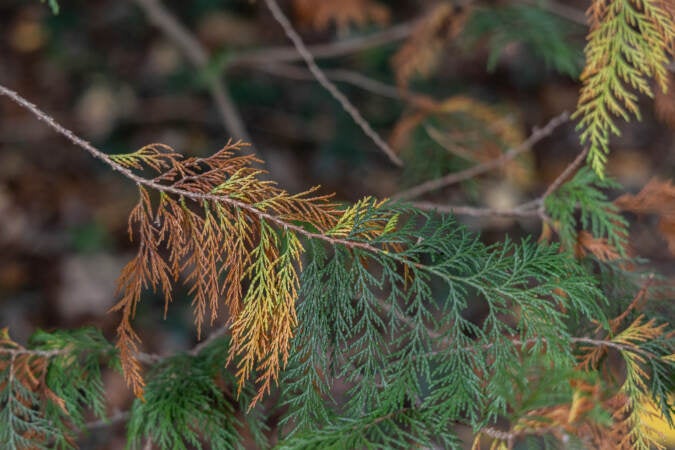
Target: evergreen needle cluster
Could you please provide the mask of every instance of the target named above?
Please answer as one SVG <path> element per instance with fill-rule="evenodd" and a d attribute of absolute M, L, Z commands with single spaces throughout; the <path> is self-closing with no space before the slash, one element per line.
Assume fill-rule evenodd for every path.
<path fill-rule="evenodd" d="M 589 10 L 591 29 L 585 51 L 586 64 L 581 76 L 584 85 L 581 91 L 575 116 L 579 121 L 581 142 L 590 145 L 588 160 L 597 174 L 602 177 L 608 154 L 610 135 L 621 135 L 615 117 L 628 121 L 633 116 L 639 119 L 638 94 L 654 96 L 649 80 L 653 78 L 664 93 L 668 88 L 668 64 L 675 51 L 675 18 L 672 5 L 663 0 L 595 0 Z"/>

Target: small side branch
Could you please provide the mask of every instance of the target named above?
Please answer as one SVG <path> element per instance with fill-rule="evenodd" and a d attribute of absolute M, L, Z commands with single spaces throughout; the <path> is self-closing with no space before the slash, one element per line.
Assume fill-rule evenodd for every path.
<path fill-rule="evenodd" d="M 451 173 L 439 178 L 425 182 L 410 189 L 398 193 L 391 198 L 401 200 L 414 198 L 426 193 L 469 179 L 499 167 L 528 150 L 537 143 L 554 132 L 554 130 L 569 120 L 569 113 L 564 112 L 549 121 L 543 128 L 535 128 L 527 139 L 518 146 L 510 149 L 498 158 L 489 161 L 459 172 Z"/>
<path fill-rule="evenodd" d="M 76 146 L 88 152 L 91 156 L 107 165 L 113 170 L 140 186 L 145 186 L 158 192 L 163 192 L 199 202 L 205 200 L 219 202 L 248 212 L 261 220 L 264 220 L 286 230 L 291 230 L 309 239 L 317 239 L 335 245 L 339 244 L 351 248 L 358 248 L 374 253 L 387 255 L 391 257 L 394 256 L 368 243 L 345 239 L 307 230 L 303 227 L 261 210 L 255 206 L 235 198 L 223 195 L 200 193 L 181 189 L 171 185 L 165 185 L 152 179 L 148 179 L 136 174 L 128 168 L 112 160 L 108 155 L 60 124 L 34 104 L 25 99 L 17 93 L 5 87 L 0 84 L 0 94 L 8 97 L 17 104 L 30 112 L 59 134 L 65 137 Z"/>
<path fill-rule="evenodd" d="M 557 190 L 576 170 L 584 161 L 589 150 L 587 146 L 564 170 L 548 187 L 541 197 L 542 206 L 543 205 L 543 201 Z"/>
<path fill-rule="evenodd" d="M 351 116 L 354 121 L 373 142 L 385 153 L 392 163 L 400 167 L 403 165 L 402 161 L 394 151 L 370 125 L 356 108 L 338 88 L 334 83 L 329 80 L 316 63 L 314 58 L 305 45 L 301 38 L 280 8 L 275 0 L 265 0 L 265 3 L 275 19 L 283 28 L 288 38 L 291 40 L 298 52 L 303 58 L 309 69 L 321 86 L 329 92 L 341 105 L 346 112 Z"/>
<path fill-rule="evenodd" d="M 381 31 L 366 35 L 331 43 L 320 44 L 307 47 L 310 54 L 315 58 L 332 58 L 342 56 L 395 42 L 406 38 L 411 34 L 418 21 L 411 21 L 393 26 Z M 288 63 L 304 59 L 294 47 L 274 47 L 263 49 L 253 50 L 234 55 L 227 65 L 228 68 L 250 66 L 258 66 L 267 64 Z"/>
<path fill-rule="evenodd" d="M 324 70 L 323 73 L 332 81 L 350 84 L 370 93 L 384 97 L 406 102 L 423 107 L 428 105 L 434 101 L 424 95 L 407 90 L 403 91 L 394 86 L 366 76 L 358 72 L 342 69 L 337 69 L 333 70 Z M 271 75 L 297 80 L 316 80 L 311 72 L 305 69 L 292 64 L 262 64 L 256 68 Z"/>
<path fill-rule="evenodd" d="M 539 215 L 537 210 L 532 208 L 533 202 L 528 202 L 510 209 L 503 209 L 483 208 L 460 205 L 448 205 L 429 202 L 413 202 L 412 205 L 419 209 L 430 211 L 436 211 L 440 213 L 451 213 L 457 215 L 480 217 L 492 216 L 503 217 L 535 217 Z"/>

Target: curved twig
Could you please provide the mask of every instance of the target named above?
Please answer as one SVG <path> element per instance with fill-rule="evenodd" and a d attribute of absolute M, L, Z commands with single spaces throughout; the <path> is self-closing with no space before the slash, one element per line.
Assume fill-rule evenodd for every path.
<path fill-rule="evenodd" d="M 518 146 L 510 149 L 498 158 L 489 161 L 472 167 L 463 171 L 451 173 L 439 178 L 425 182 L 408 190 L 402 191 L 391 197 L 394 199 L 410 199 L 435 190 L 469 179 L 499 167 L 529 149 L 541 140 L 553 133 L 555 129 L 565 123 L 569 120 L 569 113 L 563 112 L 549 121 L 543 128 L 535 128 L 527 139 Z"/>
<path fill-rule="evenodd" d="M 400 167 L 404 164 L 394 151 L 370 125 L 358 110 L 337 87 L 334 83 L 331 82 L 318 66 L 315 61 L 314 57 L 309 51 L 302 40 L 278 5 L 275 0 L 265 0 L 265 3 L 275 19 L 282 27 L 288 37 L 292 42 L 314 76 L 321 86 L 329 92 L 341 105 L 346 112 L 351 116 L 354 121 L 373 142 L 384 152 L 391 162 Z"/>

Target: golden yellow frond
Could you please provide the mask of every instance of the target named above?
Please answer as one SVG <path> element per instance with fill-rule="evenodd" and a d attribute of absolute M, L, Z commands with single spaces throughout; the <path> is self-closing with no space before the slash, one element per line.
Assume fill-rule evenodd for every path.
<path fill-rule="evenodd" d="M 296 322 L 295 303 L 299 281 L 298 277 L 303 249 L 296 232 L 306 226 L 309 232 L 323 232 L 334 227 L 343 215 L 330 201 L 331 196 L 315 195 L 317 188 L 293 195 L 277 187 L 274 182 L 259 179 L 264 172 L 253 167 L 259 160 L 249 155 L 237 155 L 243 143 L 230 143 L 210 157 L 182 159 L 166 145 L 154 144 L 131 154 L 112 156 L 114 161 L 134 170 L 153 169 L 161 172 L 152 181 L 152 187 L 159 191 L 159 198 L 154 201 L 146 188 L 139 188 L 139 201 L 129 216 L 129 236 L 139 244 L 138 254 L 124 268 L 118 281 L 121 298 L 111 310 L 122 312 L 122 318 L 118 328 L 118 345 L 125 377 L 137 396 L 142 396 L 143 386 L 142 370 L 137 358 L 140 340 L 131 325 L 137 305 L 145 289 L 160 291 L 165 299 L 165 315 L 171 298 L 171 284 L 183 278 L 191 298 L 198 336 L 206 321 L 214 322 L 222 305 L 226 306 L 232 328 L 232 344 L 230 358 L 237 360 L 240 389 L 253 372 L 257 373 L 259 390 L 254 402 L 271 389 L 287 359 Z"/>
<path fill-rule="evenodd" d="M 664 334 L 667 324 L 664 323 L 657 325 L 654 319 L 645 322 L 644 316 L 641 315 L 637 318 L 625 329 L 613 338 L 611 341 L 631 346 L 635 344 L 648 341 Z"/>
<path fill-rule="evenodd" d="M 393 226 L 395 227 L 396 219 L 388 212 L 381 215 L 366 214 L 378 210 L 386 204 L 387 200 L 382 200 L 378 201 L 374 198 L 369 196 L 363 198 L 344 210 L 337 222 L 334 226 L 326 231 L 326 235 L 330 236 L 343 238 L 347 237 L 367 240 L 372 239 L 385 233 L 390 231 Z"/>
<path fill-rule="evenodd" d="M 261 222 L 260 242 L 252 252 L 253 261 L 245 274 L 249 282 L 249 288 L 243 300 L 243 308 L 232 325 L 232 343 L 229 357 L 230 361 L 236 358 L 237 372 L 240 389 L 254 371 L 257 375 L 258 393 L 254 398 L 253 404 L 270 391 L 272 384 L 277 382 L 279 371 L 287 362 L 290 348 L 290 343 L 297 320 L 295 308 L 295 302 L 299 285 L 298 270 L 303 249 L 297 237 L 291 233 L 282 233 L 280 237 L 267 223 Z"/>
<path fill-rule="evenodd" d="M 574 118 L 578 117 L 582 143 L 590 145 L 588 160 L 597 174 L 602 178 L 609 148 L 609 136 L 621 134 L 615 122 L 617 117 L 627 121 L 632 117 L 639 119 L 638 94 L 654 96 L 648 80 L 654 78 L 661 90 L 665 92 L 668 88 L 668 72 L 666 67 L 673 52 L 673 43 L 675 39 L 675 20 L 663 1 L 655 0 L 595 0 L 587 11 L 592 25 L 585 51 L 587 62 L 581 77 L 583 84 Z"/>

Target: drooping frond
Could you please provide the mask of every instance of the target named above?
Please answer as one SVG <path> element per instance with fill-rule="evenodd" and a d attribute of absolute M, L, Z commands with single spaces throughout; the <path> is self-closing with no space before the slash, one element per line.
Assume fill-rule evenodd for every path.
<path fill-rule="evenodd" d="M 646 410 L 652 399 L 658 403 L 660 412 L 667 417 L 667 422 L 672 426 L 673 403 L 669 398 L 675 386 L 672 375 L 675 370 L 675 362 L 670 359 L 675 351 L 675 340 L 672 335 L 668 336 L 665 323 L 658 324 L 653 320 L 646 320 L 641 316 L 611 340 L 621 347 L 620 353 L 626 363 L 626 376 L 622 389 L 628 400 L 626 407 L 626 420 L 629 425 L 629 432 L 623 440 L 638 449 L 665 448 L 658 443 L 659 430 L 652 429 L 644 419 L 654 413 Z"/>
<path fill-rule="evenodd" d="M 144 288 L 162 292 L 167 306 L 171 299 L 171 285 L 182 276 L 193 298 L 193 307 L 198 334 L 205 320 L 215 321 L 221 306 L 225 306 L 232 323 L 231 359 L 236 359 L 241 386 L 255 370 L 261 394 L 268 391 L 288 357 L 289 342 L 296 322 L 294 305 L 297 289 L 297 274 L 303 249 L 296 234 L 298 230 L 321 231 L 331 229 L 337 222 L 339 214 L 326 196 L 313 196 L 313 190 L 293 195 L 277 187 L 273 182 L 260 180 L 261 171 L 250 166 L 257 161 L 253 156 L 235 154 L 243 144 L 228 145 L 210 157 L 184 159 L 164 145 L 153 144 L 130 154 L 110 156 L 113 161 L 134 170 L 148 168 L 160 173 L 153 179 L 154 187 L 160 193 L 154 204 L 148 189 L 140 187 L 140 199 L 130 216 L 130 235 L 138 241 L 138 254 L 125 268 L 118 282 L 122 297 L 112 310 L 122 312 L 122 320 L 118 328 L 120 354 L 125 376 L 137 395 L 142 395 L 143 384 L 140 365 L 134 356 L 138 351 L 138 337 L 130 324 Z M 297 230 L 279 229 L 279 224 L 289 224 Z"/>
<path fill-rule="evenodd" d="M 648 320 L 642 315 L 634 316 L 635 311 L 643 304 L 651 283 L 647 282 L 637 293 L 624 312 L 609 321 L 609 336 L 604 339 L 580 339 L 579 369 L 587 373 L 610 373 L 603 388 L 606 392 L 605 408 L 611 415 L 611 421 L 607 424 L 596 423 L 592 428 L 595 442 L 606 443 L 607 448 L 628 449 L 664 448 L 666 428 L 675 431 L 673 424 L 673 392 L 675 381 L 672 376 L 675 370 L 675 337 L 666 323 L 659 323 L 653 319 Z M 625 362 L 625 373 L 619 376 L 612 373 L 613 369 L 605 358 L 608 352 L 618 352 Z M 631 315 L 636 318 L 628 320 Z"/>
<path fill-rule="evenodd" d="M 669 79 L 667 65 L 673 53 L 675 40 L 675 18 L 665 2 L 660 0 L 594 0 L 588 11 L 591 29 L 585 51 L 586 64 L 581 76 L 583 83 L 576 112 L 572 117 L 578 118 L 581 142 L 590 146 L 588 161 L 595 172 L 602 178 L 607 157 L 611 135 L 619 135 L 620 131 L 616 123 L 617 117 L 629 122 L 632 116 L 639 119 L 638 94 L 654 96 L 649 79 L 654 78 L 660 90 L 667 92 Z"/>
<path fill-rule="evenodd" d="M 563 366 L 573 367 L 571 355 L 564 345 L 565 326 L 558 306 L 584 309 L 592 306 L 580 299 L 597 296 L 597 291 L 583 282 L 572 261 L 552 248 L 547 248 L 528 243 L 486 247 L 449 218 L 413 216 L 388 233 L 371 240 L 372 244 L 400 245 L 400 251 L 380 254 L 338 246 L 328 252 L 314 246 L 310 254 L 315 255 L 303 274 L 298 328 L 288 369 L 284 377 L 289 408 L 287 420 L 296 427 L 287 448 L 305 448 L 311 442 L 329 445 L 349 430 L 350 426 L 324 405 L 331 399 L 330 379 L 339 379 L 353 386 L 343 407 L 348 418 L 373 413 L 375 418 L 403 409 L 413 401 L 420 429 L 405 435 L 411 422 L 386 422 L 387 434 L 401 447 L 424 443 L 425 435 L 441 439 L 451 448 L 455 438 L 444 424 L 458 420 L 470 420 L 473 425 L 500 415 L 505 409 L 500 390 L 494 388 L 503 383 L 515 356 L 531 349 L 513 341 L 529 342 Z M 460 316 L 469 304 L 478 301 L 488 304 L 489 315 L 482 325 L 476 325 Z M 363 445 L 387 445 L 386 437 L 379 433 L 369 437 L 367 432 L 353 431 Z M 599 315 L 596 304 L 584 314 Z M 437 299 L 433 305 L 425 301 L 433 294 Z M 411 213 L 394 208 L 402 217 Z M 557 295 L 556 287 L 565 292 Z"/>
<path fill-rule="evenodd" d="M 34 334 L 28 348 L 22 346 L 11 340 L 5 328 L 0 334 L 0 440 L 3 449 L 12 450 L 43 449 L 71 449 L 76 447 L 75 440 L 78 434 L 85 426 L 85 412 L 88 407 L 98 417 L 105 417 L 104 395 L 100 367 L 104 361 L 116 366 L 114 348 L 96 330 L 88 328 L 71 332 L 50 333 L 39 331 Z"/>

